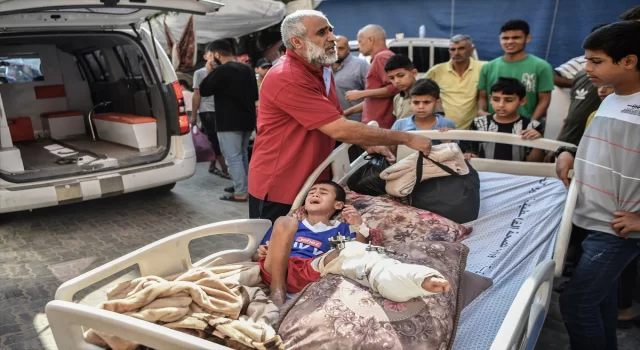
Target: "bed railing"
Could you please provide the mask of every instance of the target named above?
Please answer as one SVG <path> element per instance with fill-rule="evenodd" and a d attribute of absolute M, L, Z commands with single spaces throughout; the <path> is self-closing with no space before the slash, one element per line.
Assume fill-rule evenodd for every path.
<path fill-rule="evenodd" d="M 434 140 L 458 140 L 502 143 L 542 149 L 546 151 L 554 151 L 563 146 L 576 147 L 572 144 L 548 139 L 524 140 L 518 135 L 502 133 L 464 130 L 453 130 L 445 132 L 432 130 L 428 131 L 411 131 L 426 136 Z M 350 164 L 348 150 L 351 144 L 342 144 L 333 151 L 309 177 L 294 201 L 293 209 L 300 207 L 303 203 L 307 193 L 320 175 L 327 166 L 331 168 L 334 181 L 344 184 L 349 176 L 365 163 L 364 154 Z M 470 163 L 478 171 L 556 178 L 555 164 L 547 163 L 526 162 L 473 158 Z M 572 216 L 577 198 L 577 191 L 573 182 L 568 191 L 567 197 L 554 248 L 555 276 L 561 276 L 572 227 Z M 416 151 L 402 145 L 398 147 L 397 158 L 401 159 Z M 370 122 L 370 126 L 377 126 L 376 122 Z"/>
<path fill-rule="evenodd" d="M 515 350 L 520 349 L 533 350 L 536 343 L 548 311 L 551 299 L 554 269 L 555 265 L 554 261 L 548 260 L 536 266 L 532 273 L 525 281 L 521 287 L 506 315 L 490 349 L 493 350 Z"/>

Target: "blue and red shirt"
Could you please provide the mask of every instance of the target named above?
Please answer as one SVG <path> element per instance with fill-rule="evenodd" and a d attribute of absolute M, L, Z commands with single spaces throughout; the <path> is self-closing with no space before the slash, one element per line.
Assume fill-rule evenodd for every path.
<path fill-rule="evenodd" d="M 329 241 L 329 238 L 337 236 L 338 234 L 350 238 L 355 238 L 356 234 L 350 232 L 350 225 L 336 221 L 331 223 L 331 225 L 327 225 L 320 223 L 312 226 L 305 220 L 299 222 L 298 230 L 295 236 L 290 255 L 291 257 L 310 258 L 316 258 L 332 249 L 332 242 Z M 271 238 L 273 226 L 267 232 L 260 245 L 266 245 Z"/>

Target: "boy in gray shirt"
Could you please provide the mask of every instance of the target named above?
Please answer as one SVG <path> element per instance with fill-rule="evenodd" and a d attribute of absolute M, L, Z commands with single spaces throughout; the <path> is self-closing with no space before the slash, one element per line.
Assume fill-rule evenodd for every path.
<path fill-rule="evenodd" d="M 200 85 L 207 75 L 206 67 L 202 67 L 194 72 L 193 81 L 193 92 L 191 125 L 196 125 L 197 117 L 198 114 L 214 151 L 216 158 L 210 164 L 208 172 L 230 180 L 226 163 L 220 148 L 215 122 L 216 117 L 215 110 L 214 95 L 203 97 L 200 94 Z M 207 61 L 211 60 L 213 54 L 210 50 L 210 43 L 206 48 L 203 58 Z M 216 166 L 216 162 L 220 163 L 220 170 Z"/>
<path fill-rule="evenodd" d="M 573 221 L 575 225 L 586 230 L 588 234 L 582 245 L 584 252 L 571 279 L 560 297 L 560 307 L 569 336 L 572 349 L 617 349 L 616 329 L 618 314 L 617 306 L 618 278 L 623 270 L 640 252 L 640 165 L 640 76 L 640 22 L 626 21 L 611 24 L 595 31 L 586 38 L 583 44 L 587 61 L 585 69 L 595 86 L 613 86 L 615 93 L 604 99 L 593 120 L 584 133 L 577 150 L 563 147 L 556 152 L 557 160 L 556 165 L 558 176 L 568 185 L 568 171 L 573 169 L 578 195 Z"/>

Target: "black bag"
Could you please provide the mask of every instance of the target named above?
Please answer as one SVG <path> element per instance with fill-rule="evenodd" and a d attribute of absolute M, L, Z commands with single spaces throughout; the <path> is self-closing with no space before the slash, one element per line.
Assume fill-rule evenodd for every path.
<path fill-rule="evenodd" d="M 416 168 L 417 182 L 410 196 L 410 202 L 412 206 L 432 212 L 460 224 L 466 223 L 474 220 L 478 218 L 480 203 L 480 182 L 478 173 L 467 160 L 466 162 L 470 172 L 466 175 L 461 175 L 450 168 L 420 153 Z M 423 159 L 427 159 L 443 170 L 451 175 L 432 178 L 419 182 L 422 177 L 423 165 Z"/>
<path fill-rule="evenodd" d="M 383 155 L 376 154 L 364 156 L 368 163 L 362 166 L 353 173 L 347 180 L 347 186 L 353 191 L 362 194 L 373 196 L 385 195 L 386 193 L 385 187 L 386 181 L 380 178 L 380 173 L 391 165 L 390 164 Z"/>

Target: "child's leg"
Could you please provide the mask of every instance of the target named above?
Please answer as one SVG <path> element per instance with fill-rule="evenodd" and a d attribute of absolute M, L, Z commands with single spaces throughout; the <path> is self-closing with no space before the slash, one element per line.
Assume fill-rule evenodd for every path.
<path fill-rule="evenodd" d="M 370 288 L 384 297 L 392 301 L 401 302 L 417 297 L 426 296 L 436 293 L 449 291 L 450 285 L 439 272 L 434 269 L 421 265 L 405 264 L 391 258 L 384 254 L 366 250 L 367 245 L 359 242 L 347 242 L 344 249 L 339 251 L 335 250 L 329 252 L 319 265 L 320 271 L 323 276 L 330 273 L 344 276 L 356 281 L 361 284 Z"/>
<path fill-rule="evenodd" d="M 281 306 L 286 300 L 286 280 L 291 250 L 294 238 L 298 228 L 298 221 L 290 217 L 280 217 L 275 221 L 270 241 L 266 258 L 264 262 L 264 269 L 271 275 L 270 298 L 276 305 Z"/>

